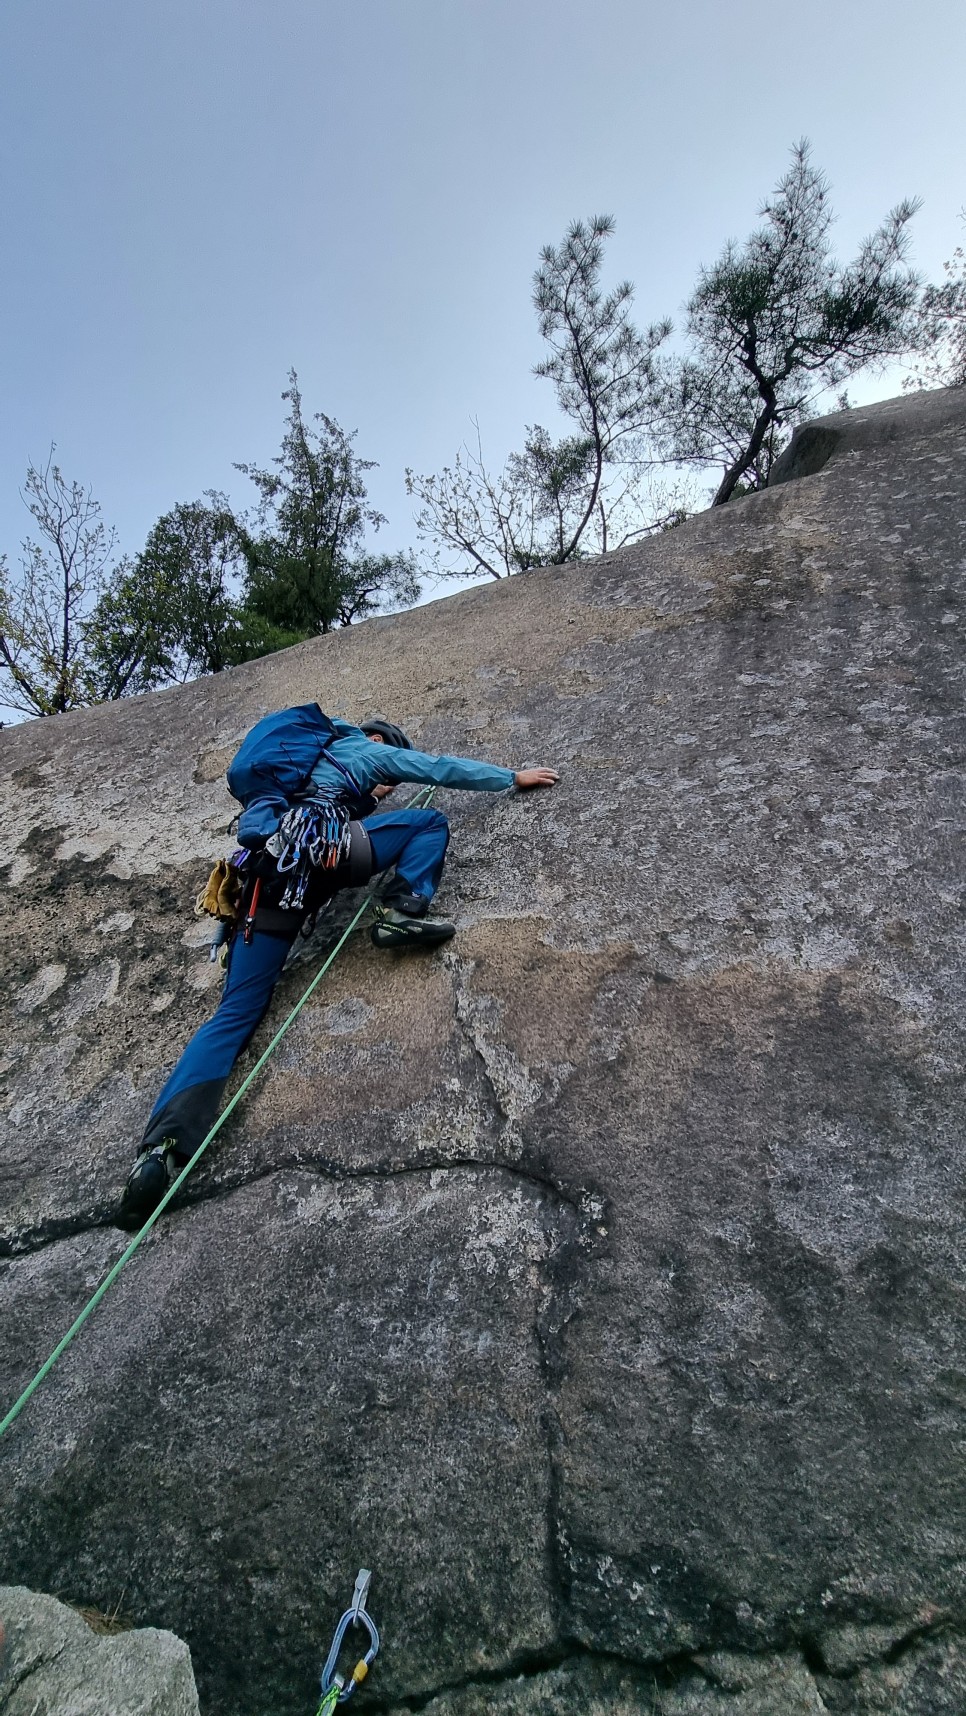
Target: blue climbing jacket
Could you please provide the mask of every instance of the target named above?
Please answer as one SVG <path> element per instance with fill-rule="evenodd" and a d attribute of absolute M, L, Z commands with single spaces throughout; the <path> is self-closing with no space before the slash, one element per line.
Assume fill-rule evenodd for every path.
<path fill-rule="evenodd" d="M 282 817 L 299 799 L 312 798 L 346 803 L 355 817 L 374 807 L 367 796 L 372 785 L 408 782 L 458 787 L 465 790 L 499 791 L 513 786 L 513 770 L 475 760 L 430 754 L 374 743 L 357 726 L 339 719 L 331 719 L 314 703 L 279 711 L 263 718 L 246 737 L 227 771 L 228 788 L 244 807 L 238 826 L 239 845 L 257 850 L 277 831 Z"/>
<path fill-rule="evenodd" d="M 338 792 L 340 775 L 347 773 L 360 793 L 366 793 L 377 784 L 394 785 L 405 783 L 451 787 L 474 791 L 504 791 L 514 785 L 514 770 L 475 759 L 428 753 L 374 742 L 357 727 L 338 718 L 333 718 L 334 738 L 326 746 L 312 772 L 312 788 L 323 798 L 331 797 Z"/>

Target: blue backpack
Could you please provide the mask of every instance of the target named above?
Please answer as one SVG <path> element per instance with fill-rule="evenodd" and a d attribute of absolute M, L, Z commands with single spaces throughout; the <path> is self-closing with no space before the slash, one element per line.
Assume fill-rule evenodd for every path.
<path fill-rule="evenodd" d="M 309 786 L 311 773 L 336 734 L 333 724 L 315 702 L 267 715 L 248 733 L 227 770 L 228 791 L 244 806 L 238 825 L 239 844 L 248 849 L 258 849 L 277 831 L 282 818 Z M 359 791 L 348 774 L 330 757 L 356 795 Z"/>

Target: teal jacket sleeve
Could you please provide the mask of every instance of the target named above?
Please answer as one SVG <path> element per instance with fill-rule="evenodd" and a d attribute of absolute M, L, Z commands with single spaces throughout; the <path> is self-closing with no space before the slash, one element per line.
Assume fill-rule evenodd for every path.
<path fill-rule="evenodd" d="M 341 723 L 337 738 L 328 747 L 329 757 L 339 762 L 361 794 L 378 784 L 393 785 L 408 782 L 423 785 L 448 786 L 477 791 L 499 791 L 514 786 L 513 770 L 480 761 L 443 755 L 432 755 L 373 742 L 357 729 Z M 346 785 L 345 776 L 324 755 L 313 770 L 312 781 L 321 793 L 337 793 Z"/>
<path fill-rule="evenodd" d="M 465 790 L 490 791 L 506 790 L 514 785 L 514 771 L 480 761 L 444 755 L 434 755 L 383 745 L 373 745 L 370 749 L 378 754 L 375 759 L 367 755 L 367 761 L 376 772 L 374 783 L 389 784 L 412 783 L 453 787 Z"/>

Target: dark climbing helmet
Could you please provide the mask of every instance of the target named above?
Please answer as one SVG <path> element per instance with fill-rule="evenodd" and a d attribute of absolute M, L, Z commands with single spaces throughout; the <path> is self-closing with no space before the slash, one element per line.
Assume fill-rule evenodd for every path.
<path fill-rule="evenodd" d="M 408 737 L 397 725 L 380 719 L 375 719 L 362 723 L 361 730 L 368 736 L 379 735 L 387 744 L 404 749 L 413 749 L 412 741 Z"/>

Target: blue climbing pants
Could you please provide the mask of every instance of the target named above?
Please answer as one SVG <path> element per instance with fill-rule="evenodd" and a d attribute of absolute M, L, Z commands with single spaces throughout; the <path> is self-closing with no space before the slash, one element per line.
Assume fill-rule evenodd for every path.
<path fill-rule="evenodd" d="M 290 933 L 267 933 L 256 929 L 248 944 L 238 932 L 232 937 L 221 1001 L 213 1016 L 192 1037 L 159 1095 L 146 1128 L 141 1148 L 148 1149 L 166 1139 L 175 1139 L 177 1159 L 182 1163 L 189 1159 L 215 1122 L 226 1083 L 238 1056 L 248 1044 L 268 1008 L 277 981 L 304 917 L 293 911 Z M 441 877 L 449 835 L 447 818 L 436 809 L 406 809 L 368 817 L 364 823 L 371 843 L 374 874 L 396 867 L 393 890 L 432 899 Z"/>
<path fill-rule="evenodd" d="M 442 872 L 449 836 L 448 820 L 439 810 L 427 808 L 392 811 L 368 818 L 364 822 L 372 848 L 374 874 L 395 867 L 395 886 L 430 900 L 437 890 Z"/>

